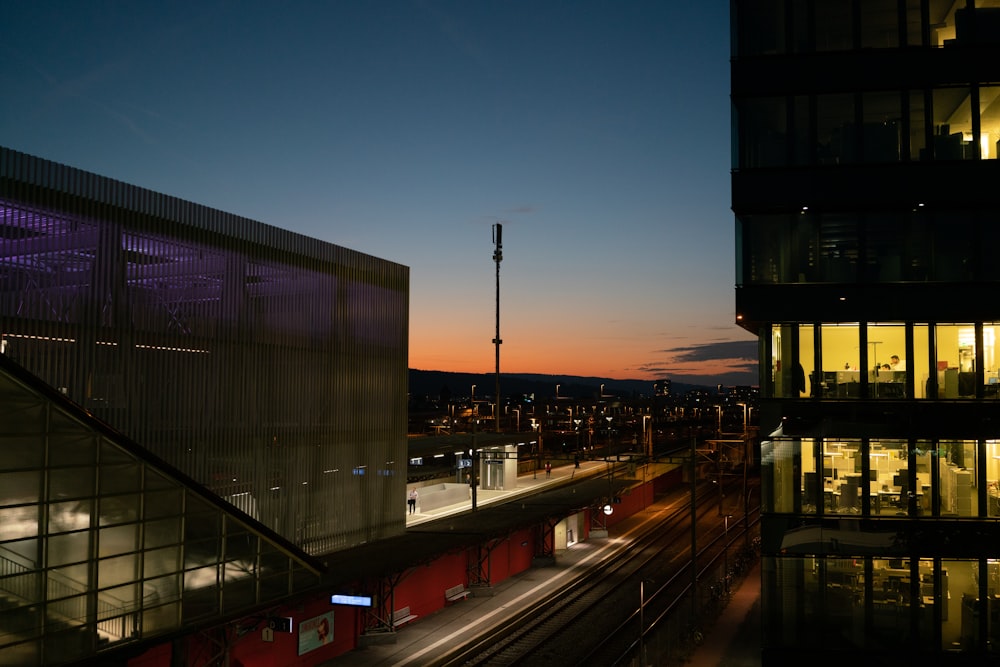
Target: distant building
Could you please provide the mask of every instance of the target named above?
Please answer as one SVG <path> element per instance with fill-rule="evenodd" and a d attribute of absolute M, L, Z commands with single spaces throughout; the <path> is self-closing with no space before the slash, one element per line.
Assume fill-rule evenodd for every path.
<path fill-rule="evenodd" d="M 985 664 L 1000 660 L 1000 364 L 1000 310 L 993 248 L 1000 244 L 996 183 L 1000 182 L 1000 7 L 995 1 L 879 0 L 736 0 L 732 5 L 732 97 L 735 127 L 732 197 L 737 227 L 736 320 L 760 340 L 763 515 L 762 607 L 764 664 Z"/>
<path fill-rule="evenodd" d="M 67 662 L 92 657 L 99 651 L 199 627 L 288 598 L 317 584 L 320 568 L 311 557 L 403 533 L 407 458 L 406 424 L 408 268 L 263 224 L 0 147 L 0 413 L 0 600 L 0 663 L 26 665 Z"/>

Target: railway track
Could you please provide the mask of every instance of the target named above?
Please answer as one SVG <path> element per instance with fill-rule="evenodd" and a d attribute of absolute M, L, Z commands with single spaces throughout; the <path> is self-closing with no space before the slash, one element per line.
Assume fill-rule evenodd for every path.
<path fill-rule="evenodd" d="M 520 665 L 616 664 L 639 644 L 640 627 L 648 627 L 641 617 L 656 619 L 683 593 L 690 582 L 690 552 L 690 493 L 680 488 L 646 510 L 648 518 L 621 541 L 619 548 L 611 550 L 598 562 L 556 592 L 532 602 L 501 624 L 485 629 L 433 662 L 442 667 Z M 706 484 L 699 487 L 695 497 L 699 525 L 712 523 L 717 487 Z M 722 548 L 720 538 L 707 542 L 699 552 L 698 562 L 712 558 L 713 553 Z M 741 533 L 731 528 L 725 537 L 734 542 Z"/>

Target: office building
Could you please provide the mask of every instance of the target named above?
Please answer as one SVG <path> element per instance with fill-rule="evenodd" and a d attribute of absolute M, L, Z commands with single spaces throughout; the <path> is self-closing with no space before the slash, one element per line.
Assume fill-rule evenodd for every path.
<path fill-rule="evenodd" d="M 762 544 L 763 664 L 872 664 L 885 660 L 914 664 L 983 664 L 1000 659 L 1000 313 L 993 248 L 1000 248 L 1000 213 L 995 194 L 1000 173 L 1000 3 L 996 0 L 733 0 L 732 9 L 732 95 L 734 126 L 732 201 L 737 230 L 736 309 L 738 322 L 759 338 L 763 493 Z"/>
<path fill-rule="evenodd" d="M 274 604 L 317 585 L 322 568 L 314 557 L 403 533 L 406 472 L 408 268 L 233 215 L 0 147 L 0 412 L 0 664 L 53 664 L 92 657 L 103 649 L 187 631 Z"/>

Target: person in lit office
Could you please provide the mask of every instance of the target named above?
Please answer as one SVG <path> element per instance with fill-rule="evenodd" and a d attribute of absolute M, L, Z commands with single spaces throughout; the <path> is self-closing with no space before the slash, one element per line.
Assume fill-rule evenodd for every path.
<path fill-rule="evenodd" d="M 890 360 L 890 366 L 893 371 L 906 371 L 905 362 L 901 361 L 898 355 L 891 355 Z"/>

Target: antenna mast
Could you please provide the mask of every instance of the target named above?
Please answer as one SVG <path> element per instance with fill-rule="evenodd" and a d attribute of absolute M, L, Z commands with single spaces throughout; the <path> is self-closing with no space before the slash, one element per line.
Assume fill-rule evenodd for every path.
<path fill-rule="evenodd" d="M 502 224 L 496 222 L 493 226 L 493 239 L 495 246 L 493 257 L 496 267 L 496 333 L 493 342 L 495 346 L 496 364 L 495 370 L 496 378 L 494 409 L 494 421 L 496 433 L 501 433 L 500 418 L 500 346 L 502 342 L 500 335 L 500 264 L 502 260 Z"/>

